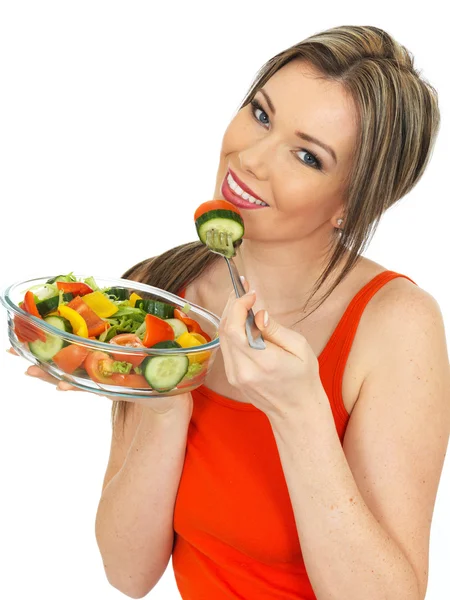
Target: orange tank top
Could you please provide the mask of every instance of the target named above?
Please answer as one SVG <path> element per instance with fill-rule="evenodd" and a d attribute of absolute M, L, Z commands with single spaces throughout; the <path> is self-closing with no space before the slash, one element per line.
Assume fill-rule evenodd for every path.
<path fill-rule="evenodd" d="M 271 426 L 264 413 L 249 403 L 242 403 L 219 394 L 202 385 L 192 392 L 194 407 L 188 433 L 185 461 L 175 505 L 174 516 L 175 539 L 172 560 L 177 585 L 183 600 L 312 600 L 316 598 L 307 575 L 288 491 Z M 342 400 L 342 380 L 345 366 L 360 318 L 368 302 L 381 287 L 396 277 L 409 277 L 390 271 L 385 271 L 377 276 L 361 289 L 351 301 L 319 358 L 321 381 L 329 399 L 337 431 L 342 444 L 349 417 Z"/>

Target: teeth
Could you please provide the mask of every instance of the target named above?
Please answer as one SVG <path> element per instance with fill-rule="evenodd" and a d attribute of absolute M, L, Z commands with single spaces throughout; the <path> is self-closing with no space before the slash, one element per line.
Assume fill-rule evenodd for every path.
<path fill-rule="evenodd" d="M 265 203 L 255 198 L 243 190 L 233 179 L 229 173 L 227 179 L 228 184 L 235 194 L 241 197 L 248 202 L 253 203 L 264 206 L 269 206 Z"/>

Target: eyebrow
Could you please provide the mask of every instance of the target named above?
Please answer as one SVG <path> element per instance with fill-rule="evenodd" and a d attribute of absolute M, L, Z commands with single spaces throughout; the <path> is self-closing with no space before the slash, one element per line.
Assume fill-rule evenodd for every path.
<path fill-rule="evenodd" d="M 298 131 L 294 131 L 295 135 L 306 141 L 316 144 L 321 147 L 331 155 L 337 164 L 337 159 L 336 154 L 333 148 L 323 142 L 312 136 L 306 133 Z M 267 93 L 264 89 L 260 88 L 259 90 L 263 95 L 272 113 L 275 115 L 276 111 L 274 106 L 270 98 Z"/>

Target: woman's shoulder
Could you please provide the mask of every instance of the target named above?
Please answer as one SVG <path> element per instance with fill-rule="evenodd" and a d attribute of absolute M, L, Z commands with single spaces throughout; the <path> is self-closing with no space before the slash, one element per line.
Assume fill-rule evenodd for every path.
<path fill-rule="evenodd" d="M 395 277 L 386 282 L 372 297 L 365 308 L 360 325 L 360 338 L 363 342 L 362 350 L 366 359 L 365 364 L 369 368 L 382 357 L 386 361 L 391 353 L 407 351 L 407 347 L 420 343 L 424 336 L 433 337 L 436 344 L 440 344 L 445 337 L 443 319 L 439 305 L 435 298 L 427 291 L 420 287 L 419 282 L 414 282 L 407 278 L 415 279 L 410 274 L 393 271 L 407 277 Z M 390 270 L 369 260 L 368 268 L 373 269 L 376 275 Z"/>
<path fill-rule="evenodd" d="M 369 279 L 374 278 L 378 275 L 383 273 L 390 272 L 395 273 L 399 276 L 393 278 L 384 283 L 371 300 L 369 310 L 377 320 L 383 318 L 390 321 L 394 318 L 404 321 L 406 320 L 418 311 L 419 313 L 439 310 L 438 304 L 435 298 L 428 292 L 424 289 L 420 287 L 420 283 L 415 281 L 411 273 L 404 273 L 387 268 L 369 259 L 365 259 L 365 269 L 373 274 Z"/>

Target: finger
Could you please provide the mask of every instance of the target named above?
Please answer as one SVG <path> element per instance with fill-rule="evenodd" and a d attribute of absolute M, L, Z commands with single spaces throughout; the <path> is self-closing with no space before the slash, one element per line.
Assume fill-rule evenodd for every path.
<path fill-rule="evenodd" d="M 36 377 L 43 377 L 45 374 L 45 372 L 40 368 L 34 365 L 27 368 L 26 373 L 28 375 Z"/>
<path fill-rule="evenodd" d="M 247 318 L 248 312 L 253 306 L 256 300 L 256 294 L 254 290 L 248 290 L 244 295 L 239 298 L 235 298 L 231 300 L 227 308 L 227 313 L 226 315 L 227 319 L 226 326 L 230 332 L 234 333 L 239 332 L 242 340 L 246 340 L 245 327 L 245 323 Z"/>
<path fill-rule="evenodd" d="M 245 290 L 245 292 L 248 292 L 250 288 L 249 287 L 249 283 L 244 276 L 241 275 L 240 278 L 243 286 Z"/>
<path fill-rule="evenodd" d="M 260 331 L 266 343 L 266 347 L 272 343 L 281 348 L 294 355 L 302 360 L 306 360 L 307 357 L 314 353 L 303 335 L 280 324 L 276 320 L 271 318 L 267 313 L 267 324 L 264 323 L 265 310 L 259 310 L 255 316 L 255 323 Z"/>
<path fill-rule="evenodd" d="M 51 376 L 42 369 L 36 366 L 30 366 L 25 373 L 26 375 L 38 378 L 51 383 L 55 383 L 56 379 L 55 378 Z"/>
<path fill-rule="evenodd" d="M 13 349 L 12 347 L 7 350 L 6 351 L 11 354 L 14 355 L 18 356 L 18 354 L 14 349 L 14 347 Z"/>
<path fill-rule="evenodd" d="M 58 390 L 63 391 L 80 391 L 79 388 L 76 387 L 64 381 L 59 381 L 56 387 L 57 387 Z"/>

